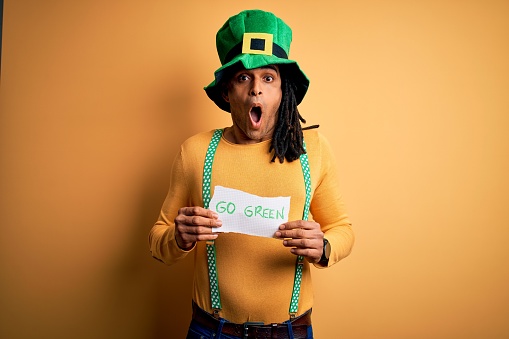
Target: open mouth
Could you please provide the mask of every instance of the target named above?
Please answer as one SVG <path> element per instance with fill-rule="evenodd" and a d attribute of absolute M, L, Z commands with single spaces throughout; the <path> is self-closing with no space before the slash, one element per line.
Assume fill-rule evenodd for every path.
<path fill-rule="evenodd" d="M 262 114 L 262 110 L 261 107 L 257 106 L 253 106 L 250 111 L 249 113 L 252 121 L 256 124 L 260 122 Z"/>

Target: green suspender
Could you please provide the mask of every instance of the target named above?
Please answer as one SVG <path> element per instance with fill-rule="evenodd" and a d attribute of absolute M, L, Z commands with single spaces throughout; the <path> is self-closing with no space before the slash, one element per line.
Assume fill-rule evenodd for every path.
<path fill-rule="evenodd" d="M 289 311 L 290 317 L 292 320 L 295 318 L 298 308 L 298 304 L 302 277 L 302 273 L 304 257 L 299 255 L 296 260 L 294 283 Z M 302 220 L 307 220 L 309 213 L 311 197 L 311 183 L 310 170 L 307 153 L 305 153 L 300 156 L 300 160 L 304 179 L 306 195 L 305 203 L 304 207 Z M 304 149 L 306 149 L 305 143 L 303 143 Z"/>
<path fill-rule="evenodd" d="M 211 298 L 211 303 L 213 311 L 213 315 L 217 318 L 222 307 L 221 305 L 217 274 L 216 259 L 216 253 L 214 241 L 208 241 L 206 247 L 209 275 L 209 279 Z M 210 195 L 212 167 L 215 153 L 223 131 L 221 130 L 215 130 L 207 151 L 206 156 L 203 175 L 202 194 L 204 208 L 208 209 L 211 197 Z M 299 300 L 304 256 L 297 256 L 294 282 L 289 312 L 291 319 L 295 318 L 298 308 L 298 302 Z M 303 173 L 306 193 L 306 197 L 303 215 L 303 221 L 308 219 L 311 197 L 311 182 L 308 158 L 307 154 L 301 154 L 300 160 Z"/>
<path fill-rule="evenodd" d="M 222 308 L 220 298 L 218 283 L 216 261 L 216 252 L 214 243 L 214 239 L 210 241 L 207 241 L 206 248 L 209 276 L 211 301 L 214 317 L 219 318 L 219 312 Z M 208 209 L 211 197 L 210 195 L 211 181 L 211 174 L 214 157 L 217 147 L 222 135 L 222 130 L 218 129 L 214 133 L 208 148 L 206 155 L 204 167 L 202 189 L 202 195 L 204 208 Z"/>

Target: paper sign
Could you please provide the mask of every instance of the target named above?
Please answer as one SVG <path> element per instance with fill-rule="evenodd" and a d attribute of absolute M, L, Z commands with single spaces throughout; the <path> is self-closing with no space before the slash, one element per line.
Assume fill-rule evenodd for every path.
<path fill-rule="evenodd" d="M 215 185 L 214 193 L 208 208 L 218 213 L 219 218 L 222 222 L 222 226 L 214 230 L 214 232 L 232 232 L 272 238 L 280 225 L 288 221 L 288 216 L 290 208 L 290 197 L 262 197 L 254 195 L 238 190 Z"/>

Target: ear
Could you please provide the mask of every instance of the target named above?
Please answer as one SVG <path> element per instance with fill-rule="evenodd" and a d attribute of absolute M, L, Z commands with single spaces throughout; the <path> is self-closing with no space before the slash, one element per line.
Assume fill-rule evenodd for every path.
<path fill-rule="evenodd" d="M 228 103 L 229 103 L 229 100 L 228 93 L 227 89 L 223 89 L 223 91 L 221 93 L 222 98 Z"/>

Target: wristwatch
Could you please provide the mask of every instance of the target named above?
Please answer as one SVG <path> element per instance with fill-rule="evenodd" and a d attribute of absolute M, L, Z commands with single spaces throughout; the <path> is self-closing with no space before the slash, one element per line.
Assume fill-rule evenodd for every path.
<path fill-rule="evenodd" d="M 320 258 L 319 264 L 323 266 L 327 266 L 328 264 L 329 259 L 331 250 L 331 246 L 329 242 L 326 238 L 323 238 L 323 251 L 321 259 Z"/>

